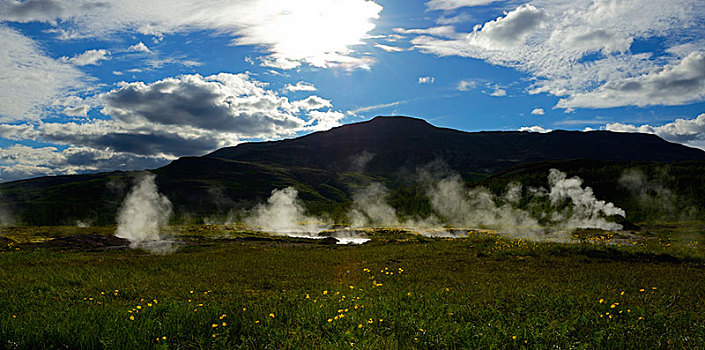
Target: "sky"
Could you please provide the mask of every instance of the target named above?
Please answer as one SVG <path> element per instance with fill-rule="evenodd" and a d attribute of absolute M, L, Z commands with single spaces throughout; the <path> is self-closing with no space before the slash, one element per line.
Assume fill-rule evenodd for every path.
<path fill-rule="evenodd" d="M 419 117 L 434 125 L 468 131 L 493 130 L 540 132 L 561 129 L 654 133 L 670 141 L 705 149 L 705 3 L 701 0 L 372 0 L 196 0 L 0 0 L 0 182 L 39 176 L 156 168 L 182 156 L 196 156 L 244 142 L 290 138 L 387 114 Z"/>

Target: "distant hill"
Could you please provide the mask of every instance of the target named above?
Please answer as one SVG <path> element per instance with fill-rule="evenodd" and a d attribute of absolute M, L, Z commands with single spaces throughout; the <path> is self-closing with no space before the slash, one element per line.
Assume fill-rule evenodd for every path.
<path fill-rule="evenodd" d="M 442 160 L 454 170 L 464 174 L 477 173 L 492 174 L 518 165 L 548 160 L 587 159 L 614 161 L 637 161 L 670 162 L 690 160 L 705 160 L 705 151 L 668 142 L 655 135 L 635 133 L 617 133 L 606 131 L 555 131 L 545 134 L 525 132 L 468 132 L 436 127 L 423 120 L 409 117 L 377 117 L 369 121 L 347 125 L 293 139 L 270 142 L 247 143 L 218 150 L 204 156 L 215 158 L 313 168 L 335 171 L 361 171 L 372 174 L 390 175 L 405 169 L 413 170 L 432 161 Z M 363 170 L 359 166 L 359 158 L 369 158 Z"/>
<path fill-rule="evenodd" d="M 635 166 L 647 169 L 671 168 L 676 180 L 671 183 L 684 193 L 701 198 L 698 177 L 705 173 L 705 151 L 668 142 L 654 135 L 632 133 L 557 131 L 544 134 L 524 132 L 468 132 L 436 127 L 420 119 L 405 117 L 378 117 L 369 121 L 350 124 L 292 139 L 278 141 L 246 143 L 221 149 L 201 157 L 184 157 L 153 171 L 157 176 L 158 188 L 173 201 L 176 215 L 183 220 L 219 215 L 247 208 L 266 199 L 273 188 L 296 187 L 308 208 L 315 212 L 326 212 L 337 218 L 343 213 L 354 191 L 372 181 L 386 182 L 392 189 L 400 205 L 415 207 L 413 193 L 402 180 L 432 162 L 442 162 L 471 182 L 497 188 L 513 179 L 544 182 L 548 168 L 555 167 L 583 177 L 589 186 L 594 181 L 596 194 L 619 205 L 617 182 L 621 170 Z M 0 201 L 10 207 L 20 223 L 49 225 L 66 224 L 73 225 L 78 220 L 99 224 L 113 224 L 115 214 L 130 185 L 134 171 L 36 178 L 0 184 Z M 687 168 L 688 179 L 678 182 L 678 172 Z"/>

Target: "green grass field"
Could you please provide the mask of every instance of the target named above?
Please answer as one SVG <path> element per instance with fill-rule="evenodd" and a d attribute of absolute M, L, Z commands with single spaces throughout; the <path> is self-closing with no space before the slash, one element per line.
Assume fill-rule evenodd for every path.
<path fill-rule="evenodd" d="M 372 232 L 373 241 L 359 246 L 329 246 L 313 240 L 275 237 L 219 226 L 173 228 L 176 238 L 185 242 L 173 255 L 153 255 L 138 249 L 71 249 L 46 243 L 46 238 L 85 234 L 110 235 L 115 228 L 3 228 L 3 236 L 11 238 L 0 249 L 0 348 L 225 348 L 368 348 L 705 348 L 705 256 L 700 223 L 655 227 L 637 236 L 634 245 L 613 245 L 612 235 L 595 233 L 583 243 L 538 243 L 514 240 L 491 234 L 474 234 L 458 239 L 433 239 L 392 230 Z"/>

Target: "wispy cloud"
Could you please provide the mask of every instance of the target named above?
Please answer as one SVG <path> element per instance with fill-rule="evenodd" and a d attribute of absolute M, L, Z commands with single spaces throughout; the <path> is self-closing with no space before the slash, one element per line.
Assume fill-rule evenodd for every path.
<path fill-rule="evenodd" d="M 395 102 L 380 104 L 362 107 L 347 111 L 348 116 L 349 115 L 356 115 L 360 113 L 368 112 L 374 110 L 386 108 L 400 105 L 405 103 L 408 101 L 395 101 Z"/>

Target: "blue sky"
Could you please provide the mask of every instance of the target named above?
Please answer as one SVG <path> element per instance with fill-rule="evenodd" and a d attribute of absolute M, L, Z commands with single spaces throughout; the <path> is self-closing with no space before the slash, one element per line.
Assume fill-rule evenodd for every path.
<path fill-rule="evenodd" d="M 558 129 L 587 130 L 595 129 L 654 133 L 671 141 L 705 149 L 705 4 L 698 0 L 435 0 L 425 1 L 311 0 L 221 1 L 151 0 L 0 0 L 0 151 L 0 182 L 38 176 L 159 167 L 180 156 L 197 155 L 241 142 L 287 138 L 384 115 L 407 115 L 425 119 L 434 125 L 470 131 L 489 130 L 521 130 L 540 132 Z"/>

